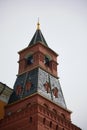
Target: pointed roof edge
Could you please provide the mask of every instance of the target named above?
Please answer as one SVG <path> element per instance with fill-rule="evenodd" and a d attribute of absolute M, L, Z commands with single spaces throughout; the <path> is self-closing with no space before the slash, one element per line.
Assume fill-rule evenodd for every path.
<path fill-rule="evenodd" d="M 39 42 L 40 42 L 47 47 L 48 47 L 47 43 L 40 29 L 40 27 L 39 18 L 37 24 L 37 29 L 30 42 L 28 46 L 29 47 L 38 43 Z"/>
<path fill-rule="evenodd" d="M 19 55 L 20 53 L 28 48 L 32 47 L 32 46 L 37 44 L 40 43 L 42 43 L 40 44 L 49 49 L 58 56 L 59 56 L 59 54 L 51 49 L 48 45 L 40 29 L 40 24 L 39 19 L 38 17 L 37 27 L 36 31 L 31 40 L 28 46 L 29 47 L 26 47 L 23 49 L 19 51 L 18 52 Z M 39 40 L 35 39 L 37 38 L 37 33 L 39 33 L 40 37 L 40 39 Z"/>

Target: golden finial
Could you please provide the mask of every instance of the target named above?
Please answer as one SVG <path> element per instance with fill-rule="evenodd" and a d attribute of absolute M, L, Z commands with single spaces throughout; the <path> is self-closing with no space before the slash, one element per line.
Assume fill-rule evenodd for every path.
<path fill-rule="evenodd" d="M 38 17 L 37 29 L 38 30 L 40 30 L 40 26 L 39 19 Z"/>

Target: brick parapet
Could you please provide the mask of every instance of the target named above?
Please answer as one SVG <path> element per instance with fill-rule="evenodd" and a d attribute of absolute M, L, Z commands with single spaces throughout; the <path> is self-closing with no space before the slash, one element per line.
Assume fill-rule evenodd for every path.
<path fill-rule="evenodd" d="M 47 130 L 45 129 L 53 130 L 57 130 L 57 127 L 59 128 L 58 130 L 63 130 L 64 127 L 64 130 L 79 130 L 81 129 L 71 123 L 71 120 L 67 118 L 67 114 L 70 114 L 70 112 L 62 108 L 61 108 L 57 105 L 52 102 L 51 102 L 40 95 L 39 94 L 35 94 L 31 96 L 27 98 L 26 98 L 23 100 L 16 102 L 13 104 L 7 105 L 6 109 L 6 114 L 4 119 L 0 121 L 0 130 L 21 130 L 27 130 L 31 128 L 33 130 Z M 66 113 L 64 118 L 62 115 L 61 116 L 61 109 L 63 114 L 64 110 Z M 53 109 L 53 107 L 56 110 L 55 112 Z M 45 123 L 44 121 L 45 118 Z M 9 113 L 10 112 L 12 113 Z"/>

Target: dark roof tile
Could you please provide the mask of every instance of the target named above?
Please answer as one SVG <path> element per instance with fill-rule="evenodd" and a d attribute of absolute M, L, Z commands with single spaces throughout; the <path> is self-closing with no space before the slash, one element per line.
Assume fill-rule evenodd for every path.
<path fill-rule="evenodd" d="M 43 35 L 40 29 L 37 29 L 31 41 L 30 42 L 28 47 L 32 46 L 33 45 L 38 43 L 39 42 L 40 42 L 44 45 L 48 47 L 48 46 L 44 37 L 43 36 Z"/>

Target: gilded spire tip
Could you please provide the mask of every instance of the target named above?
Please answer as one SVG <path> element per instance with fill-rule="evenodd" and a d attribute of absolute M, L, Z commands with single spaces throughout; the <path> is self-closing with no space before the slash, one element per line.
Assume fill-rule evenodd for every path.
<path fill-rule="evenodd" d="M 39 19 L 38 17 L 37 29 L 38 30 L 40 30 L 40 26 Z"/>

